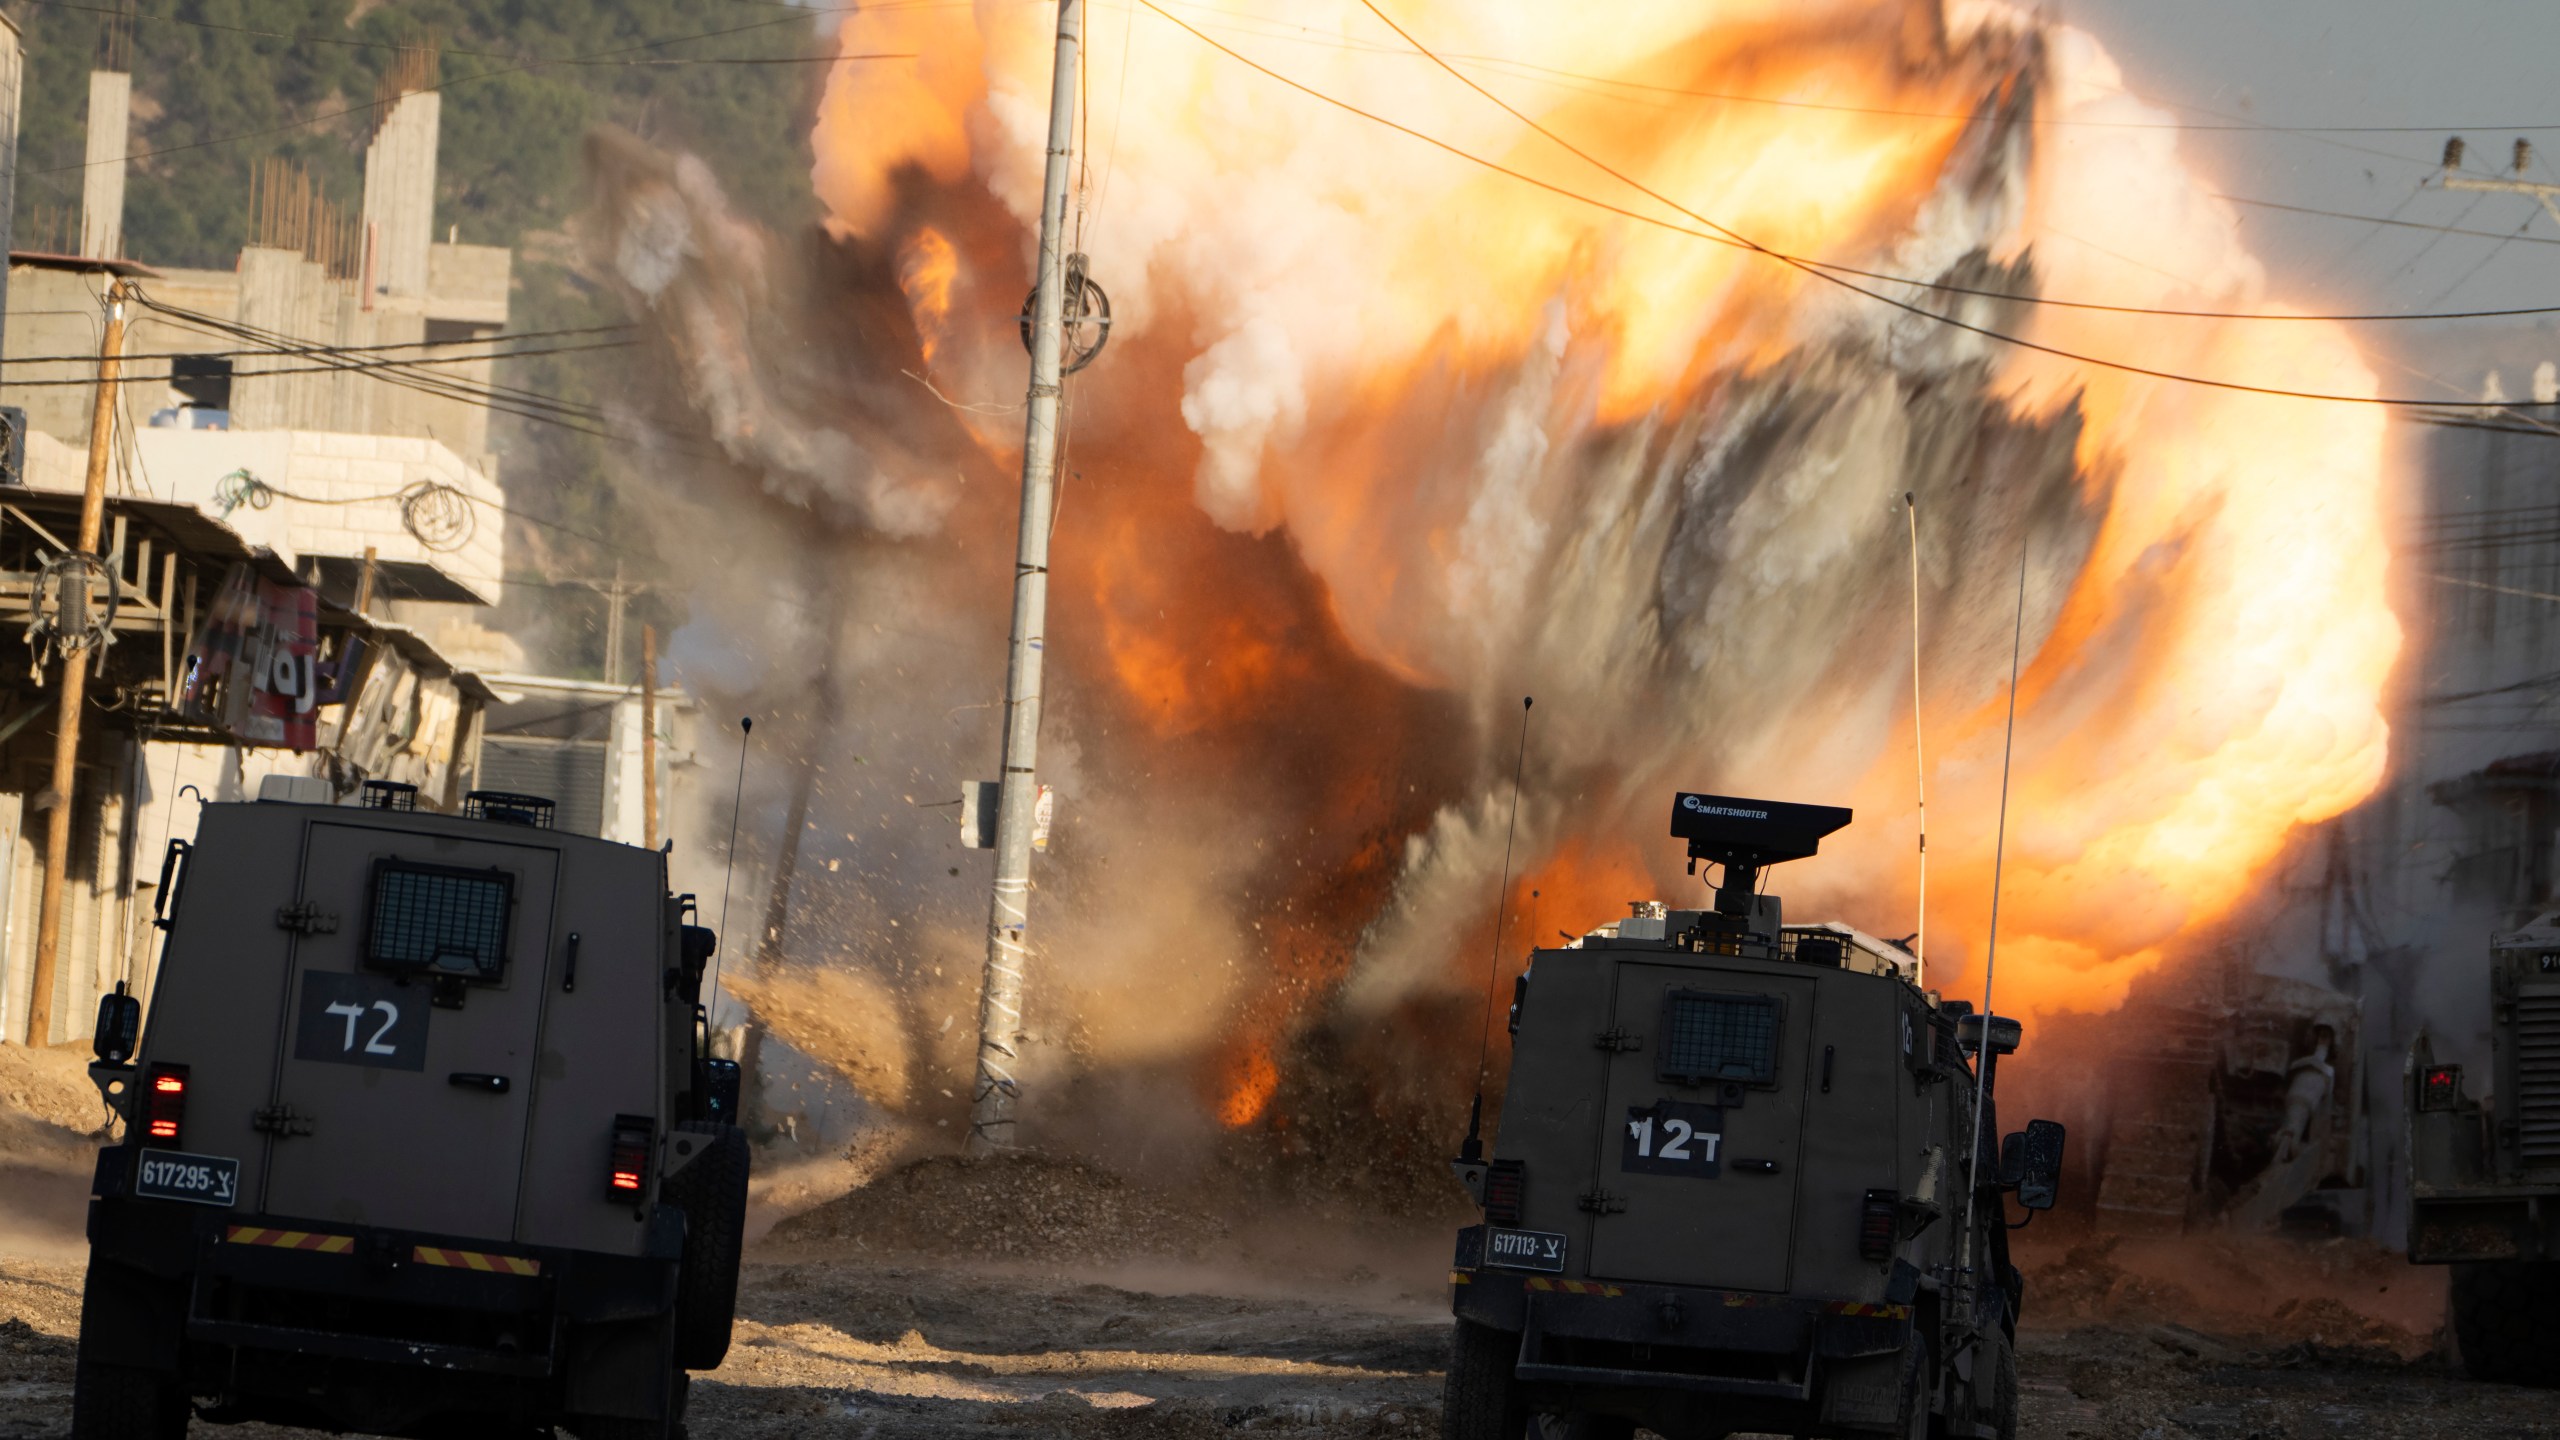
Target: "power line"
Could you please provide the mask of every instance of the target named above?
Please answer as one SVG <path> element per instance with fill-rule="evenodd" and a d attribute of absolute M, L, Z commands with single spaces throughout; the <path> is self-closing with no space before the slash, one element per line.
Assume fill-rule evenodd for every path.
<path fill-rule="evenodd" d="M 438 366 L 532 356 L 628 348 L 637 342 L 612 341 L 521 350 L 501 355 L 483 355 L 374 360 L 234 371 L 233 380 L 328 372 L 363 372 L 419 366 Z M 99 382 L 95 376 L 36 379 L 10 379 L 5 388 L 93 386 Z M 174 371 L 166 375 L 124 375 L 125 384 L 181 379 Z M 171 358 L 162 356 L 142 356 L 136 360 Z M 32 363 L 21 360 L 12 364 Z"/>
<path fill-rule="evenodd" d="M 1329 105 L 1420 140 L 1455 157 L 1573 201 L 1665 230 L 1753 252 L 1866 298 L 1938 324 L 2023 349 L 2105 369 L 2232 392 L 2337 403 L 2438 408 L 2499 408 L 2491 403 L 2411 398 L 2358 396 L 2294 390 L 2191 375 L 2102 358 L 2030 340 L 1952 317 L 1870 290 L 1841 277 L 1849 274 L 1954 293 L 1975 293 L 2008 300 L 2069 305 L 2073 302 L 2036 302 L 2034 298 L 1878 274 L 1790 255 L 1755 242 L 1655 192 L 1556 136 L 1445 65 L 1451 73 L 1545 137 L 1626 184 L 1710 228 L 1696 230 L 1539 179 L 1344 101 L 1253 61 L 1171 14 L 1153 0 L 1136 0 L 1158 16 L 1247 67 Z"/>
<path fill-rule="evenodd" d="M 514 341 L 626 331 L 639 328 L 631 323 L 500 334 L 466 340 L 421 340 L 347 346 L 311 344 L 285 348 L 273 347 L 250 350 L 129 353 L 123 357 L 127 362 L 154 360 L 260 358 L 301 353 L 360 354 L 418 348 L 486 345 Z M 84 354 L 13 356 L 7 360 L 10 365 L 65 363 L 96 364 L 97 356 L 93 352 Z M 548 351 L 523 351 L 475 356 L 450 356 L 448 360 L 508 358 L 510 354 L 552 353 Z M 424 364 L 429 357 L 419 357 Z"/>
<path fill-rule="evenodd" d="M 2216 197 L 2233 203 L 2259 208 L 2401 228 L 2435 231 L 2440 233 L 2550 245 L 2560 245 L 2560 239 L 2470 229 L 2292 205 L 2248 197 L 2223 194 Z"/>

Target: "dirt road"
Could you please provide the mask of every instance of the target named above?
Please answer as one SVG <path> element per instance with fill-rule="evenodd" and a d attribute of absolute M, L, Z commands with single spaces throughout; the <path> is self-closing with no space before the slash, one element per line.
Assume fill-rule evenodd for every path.
<path fill-rule="evenodd" d="M 1437 1434 L 1438 1369 L 1446 1322 L 1431 1273 L 1283 1273 L 1251 1265 L 1130 1264 L 1079 1272 L 828 1252 L 768 1242 L 748 1272 L 737 1342 L 725 1367 L 695 1384 L 691 1432 L 702 1440 L 1147 1436 L 1387 1437 Z M 2023 1435 L 2044 1440 L 2310 1440 L 2314 1437 L 2560 1437 L 2560 1406 L 2551 1395 L 2455 1379 L 2433 1358 L 2401 1359 L 2383 1347 L 2224 1335 L 2158 1322 L 2039 1327 L 2025 1338 Z M 79 1273 L 71 1265 L 0 1261 L 0 1437 L 65 1436 Z M 242 1426 L 213 1433 L 268 1440 L 296 1433 Z"/>
<path fill-rule="evenodd" d="M 699 1440 L 920 1440 L 924 1437 L 1387 1437 L 1436 1435 L 1445 1313 L 1445 1226 L 1290 1225 L 1144 1191 L 1086 1166 L 1032 1163 L 995 1171 L 932 1160 L 880 1174 L 804 1172 L 764 1187 L 771 1209 L 799 1211 L 756 1241 L 743 1280 L 740 1325 L 726 1365 L 694 1383 L 690 1431 Z M 2031 1279 L 2022 1357 L 2023 1434 L 2035 1440 L 2316 1440 L 2320 1437 L 2560 1437 L 2560 1396 L 2459 1380 L 2435 1353 L 2442 1279 L 2359 1242 L 2117 1241 L 2047 1227 L 2019 1252 Z M 0 1440 L 67 1435 L 87 1149 L 78 1092 L 56 1085 L 57 1117 L 36 1119 L 20 1075 L 0 1073 L 0 1122 L 43 1129 L 0 1134 Z M 197 1432 L 274 1440 L 305 1433 L 198 1424 Z M 1019 1220 L 993 1233 L 962 1222 L 995 1213 Z M 803 1208 L 861 1178 L 852 1195 Z"/>

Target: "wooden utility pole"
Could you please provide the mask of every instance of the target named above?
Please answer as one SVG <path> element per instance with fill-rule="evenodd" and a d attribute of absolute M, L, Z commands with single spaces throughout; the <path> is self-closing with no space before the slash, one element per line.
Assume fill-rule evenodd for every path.
<path fill-rule="evenodd" d="M 642 790 L 645 847 L 655 850 L 659 843 L 659 798 L 657 772 L 656 694 L 657 690 L 656 641 L 654 626 L 643 623 L 641 637 L 641 715 L 642 729 L 641 750 L 643 765 Z"/>
<path fill-rule="evenodd" d="M 28 1016 L 27 1045 L 42 1046 L 51 1043 L 54 992 L 62 927 L 62 908 L 75 807 L 73 803 L 84 698 L 89 665 L 88 638 L 85 632 L 66 636 L 60 685 L 39 927 Z M 95 555 L 99 546 L 125 328 L 126 283 L 118 277 L 109 289 L 77 543 L 79 554 Z M 85 584 L 80 590 L 83 611 L 76 621 L 87 625 Z"/>
<path fill-rule="evenodd" d="M 1084 0 L 1059 0 L 1041 221 L 1031 322 L 1030 361 L 995 850 L 976 1064 L 966 1150 L 981 1155 L 1011 1148 L 1015 1138 L 1030 866 L 1038 791 L 1035 769 L 1042 705 L 1042 670 L 1051 516 L 1057 456 L 1068 275 L 1066 206 L 1071 171 Z"/>
<path fill-rule="evenodd" d="M 367 615 L 373 595 L 378 557 L 378 546 L 368 545 L 364 551 L 353 607 L 357 615 Z"/>

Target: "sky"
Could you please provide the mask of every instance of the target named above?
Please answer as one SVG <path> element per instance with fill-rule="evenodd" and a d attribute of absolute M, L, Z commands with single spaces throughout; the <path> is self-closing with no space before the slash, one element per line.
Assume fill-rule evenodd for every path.
<path fill-rule="evenodd" d="M 2457 133 L 2467 140 L 2466 170 L 2479 175 L 2506 172 L 2514 139 L 2522 134 L 2536 145 L 2527 179 L 2560 184 L 2560 102 L 2550 58 L 2560 52 L 2560 4 L 2408 3 L 2386 0 L 2072 0 L 2060 16 L 2102 38 L 2145 98 L 2182 105 L 2181 119 L 2228 124 L 2206 110 L 2272 127 L 2417 126 L 2413 133 L 2288 134 L 2277 130 L 2189 131 L 2181 146 L 2227 195 L 2288 205 L 2515 235 L 2513 241 L 2441 234 L 2242 206 L 2244 233 L 2272 273 L 2275 297 L 2302 306 L 2401 313 L 2560 304 L 2560 227 L 2529 196 L 2449 192 L 2436 187 L 2444 140 Z M 2378 345 L 2386 384 L 2439 394 L 2427 379 L 2472 395 L 2491 365 L 2503 367 L 2508 392 L 2520 394 L 2535 360 L 2560 356 L 2560 326 L 2547 322 L 2445 322 L 2418 326 L 2362 327 L 2359 337 Z"/>

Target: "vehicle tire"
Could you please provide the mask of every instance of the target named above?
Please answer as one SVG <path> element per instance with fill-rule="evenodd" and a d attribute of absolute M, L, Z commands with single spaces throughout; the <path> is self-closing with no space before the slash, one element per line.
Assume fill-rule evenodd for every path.
<path fill-rule="evenodd" d="M 2544 1387 L 2560 1385 L 2560 1262 L 2491 1262 L 2452 1265 L 2449 1290 L 2450 1321 L 2465 1370 L 2473 1379 Z"/>
<path fill-rule="evenodd" d="M 1528 1430 L 1530 1416 L 1521 1402 L 1514 1372 L 1520 1341 L 1516 1335 L 1461 1320 L 1454 1324 L 1443 1400 L 1442 1433 L 1444 1440 L 1523 1440 Z"/>
<path fill-rule="evenodd" d="M 184 1389 L 157 1372 L 80 1360 L 75 1362 L 71 1435 L 74 1440 L 178 1440 L 186 1435 L 192 1411 Z"/>
<path fill-rule="evenodd" d="M 683 1122 L 677 1132 L 705 1144 L 707 1148 L 667 1182 L 665 1199 L 684 1210 L 687 1234 L 680 1264 L 676 1316 L 676 1363 L 686 1370 L 711 1370 L 720 1366 L 731 1343 L 750 1176 L 750 1152 L 742 1129 L 716 1122 Z"/>
<path fill-rule="evenodd" d="M 1637 1426 L 1634 1421 L 1622 1417 L 1576 1413 L 1564 1417 L 1544 1417 L 1543 1440 L 1633 1440 Z"/>
<path fill-rule="evenodd" d="M 1915 1328 L 1905 1346 L 1895 1433 L 1899 1440 L 1932 1440 L 1935 1423 L 1931 1408 L 1935 1377 L 1932 1351 L 1927 1339 Z"/>

